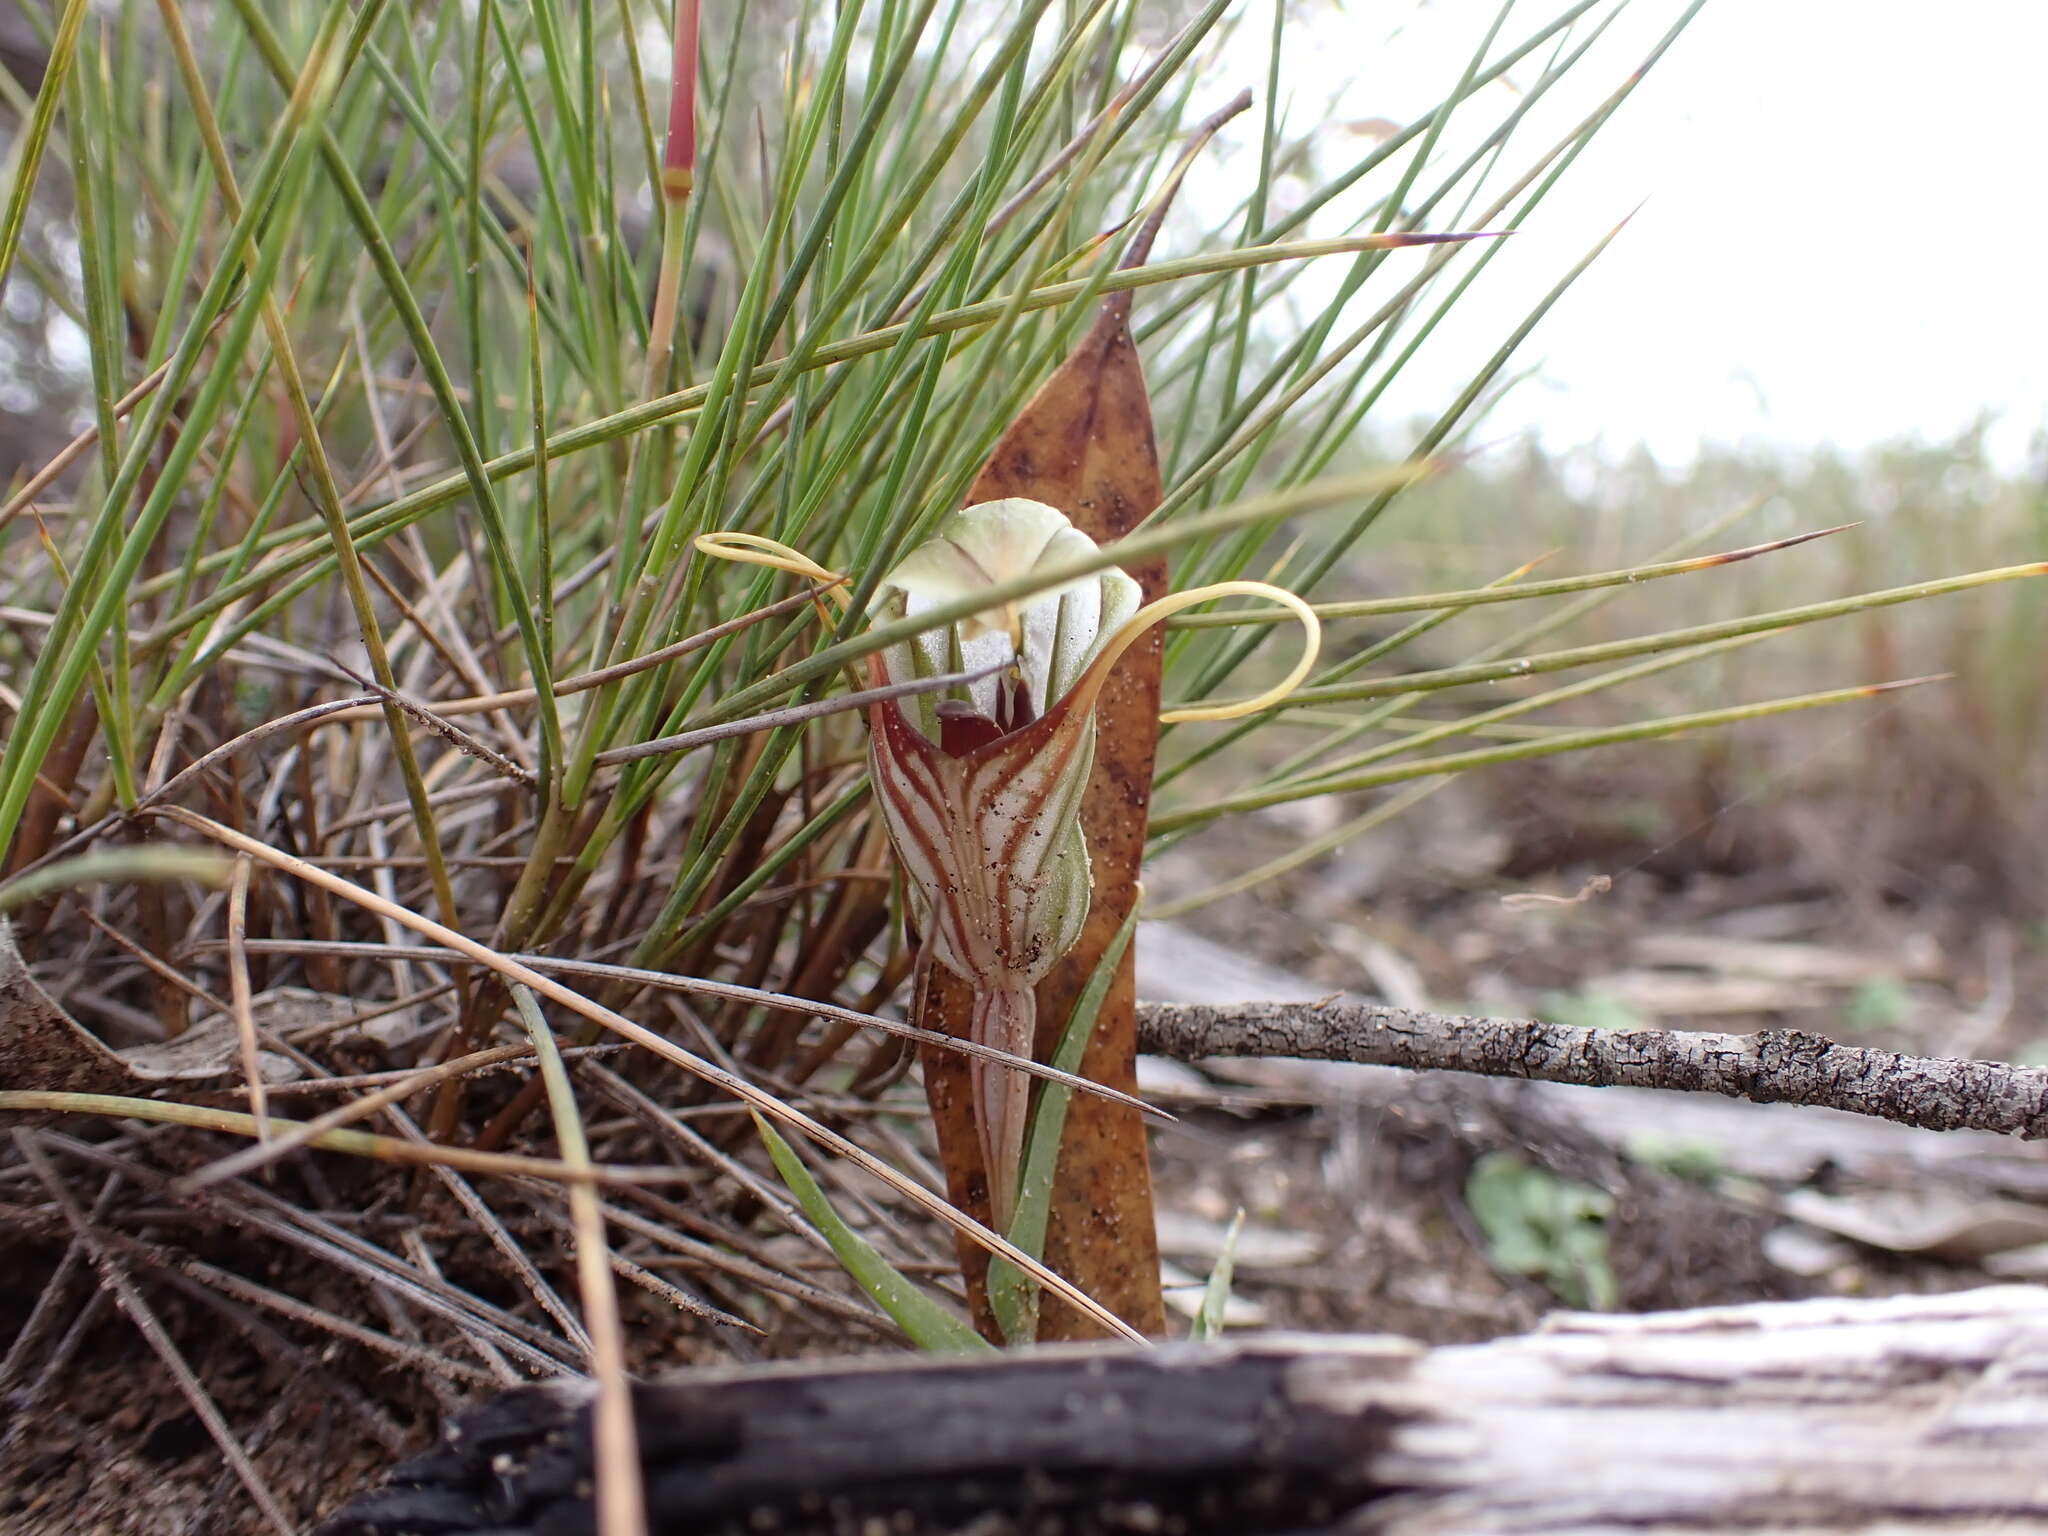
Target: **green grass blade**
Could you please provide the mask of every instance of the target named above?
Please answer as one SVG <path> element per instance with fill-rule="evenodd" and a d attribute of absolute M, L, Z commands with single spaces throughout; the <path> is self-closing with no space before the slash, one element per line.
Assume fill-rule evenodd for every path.
<path fill-rule="evenodd" d="M 804 1213 L 825 1238 L 848 1273 L 921 1349 L 947 1353 L 983 1353 L 991 1348 L 964 1318 L 939 1303 L 895 1268 L 841 1218 L 800 1157 L 757 1111 L 753 1113 L 754 1124 L 776 1167 Z"/>
<path fill-rule="evenodd" d="M 1245 1213 L 1241 1207 L 1235 1213 L 1205 1287 L 1200 1308 L 1190 1330 L 1190 1339 L 1200 1342 L 1211 1341 L 1221 1336 L 1232 1287 L 1236 1246 L 1243 1228 Z"/>

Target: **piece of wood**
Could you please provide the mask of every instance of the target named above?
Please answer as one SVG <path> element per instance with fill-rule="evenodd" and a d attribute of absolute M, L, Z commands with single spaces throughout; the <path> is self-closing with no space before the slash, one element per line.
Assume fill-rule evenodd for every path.
<path fill-rule="evenodd" d="M 698 1372 L 635 1389 L 654 1536 L 763 1531 L 822 1536 L 1176 1531 L 1191 1536 L 1334 1532 L 1397 1536 L 1571 1531 L 1586 1536 L 2038 1529 L 2048 1520 L 2048 1289 L 2012 1286 L 1943 1295 L 1765 1304 L 1637 1316 L 1560 1314 L 1531 1334 L 1435 1350 L 1392 1338 L 1277 1336 L 1216 1345 L 1050 1347 L 955 1362 L 904 1356 Z M 387 1488 L 358 1499 L 323 1528 L 323 1536 L 590 1532 L 588 1382 L 517 1389 L 457 1419 L 441 1448 L 398 1469 Z"/>
<path fill-rule="evenodd" d="M 1760 1104 L 1701 1093 L 1537 1080 L 1530 1071 L 1495 1086 L 1619 1150 L 1646 1140 L 1708 1147 L 1728 1172 L 1777 1184 L 1799 1185 L 1826 1167 L 1873 1185 L 1921 1187 L 1930 1182 L 1979 1194 L 2048 1199 L 2048 1144 L 1988 1131 L 1932 1131 L 1842 1110 L 1789 1103 Z M 1330 995 L 1298 974 L 1271 967 L 1167 921 L 1140 924 L 1139 991 L 1147 1000 L 1204 1005 L 1221 996 L 1256 1002 L 1315 1003 Z M 1217 1057 L 1205 1058 L 1205 1073 L 1311 1103 L 1339 1101 L 1391 1107 L 1415 1090 L 1411 1069 L 1322 1058 Z M 1368 999 L 1346 992 L 1331 1001 L 1369 1007 Z M 1153 1014 L 1150 1002 L 1140 1005 L 1141 1038 Z M 1140 1064 L 1163 1065 L 1167 1059 L 1150 1055 Z"/>
<path fill-rule="evenodd" d="M 1879 1048 L 1844 1045 L 1804 1030 L 1774 1029 L 1751 1033 L 1593 1028 L 1547 1022 L 1419 1012 L 1380 1004 L 1331 999 L 1312 1003 L 1263 1002 L 1220 1005 L 1147 1003 L 1139 1014 L 1144 1049 L 1184 1060 L 1234 1056 L 1304 1058 L 1423 1070 L 1444 1070 L 1599 1087 L 1619 1086 L 1720 1094 L 1757 1103 L 1785 1103 L 1837 1109 L 1935 1131 L 1986 1130 L 2028 1139 L 2048 1138 L 2048 1068 L 1987 1061 L 1918 1057 Z"/>

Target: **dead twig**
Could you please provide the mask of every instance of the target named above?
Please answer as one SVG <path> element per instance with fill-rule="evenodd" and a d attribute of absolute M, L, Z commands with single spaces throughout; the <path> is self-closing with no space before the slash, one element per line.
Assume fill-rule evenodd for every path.
<path fill-rule="evenodd" d="M 652 756 L 676 754 L 732 737 L 802 723 L 831 714 L 859 710 L 870 704 L 966 685 L 987 678 L 1011 664 L 1004 660 L 976 670 L 933 676 L 856 692 L 705 727 L 675 735 L 617 748 L 596 755 L 597 766 L 611 766 Z"/>
<path fill-rule="evenodd" d="M 229 899 L 227 937 L 232 1014 L 237 1031 L 247 1096 L 259 1143 L 269 1141 L 268 1110 L 246 949 L 246 920 L 248 889 L 254 862 L 246 855 L 236 856 Z"/>
<path fill-rule="evenodd" d="M 390 689 L 337 663 L 353 682 L 375 691 L 379 698 L 395 706 L 425 728 L 440 736 L 458 751 L 477 759 L 497 773 L 530 790 L 538 786 L 531 771 L 500 753 L 472 733 L 462 729 L 440 714 L 395 689 Z"/>
<path fill-rule="evenodd" d="M 688 655 L 757 622 L 802 608 L 814 600 L 823 587 L 813 587 L 728 620 L 656 650 L 573 677 L 556 681 L 552 690 L 558 697 L 586 691 Z M 530 686 L 495 693 L 436 702 L 436 712 L 443 716 L 486 712 L 535 701 L 538 692 Z M 345 721 L 376 718 L 375 701 L 358 701 L 346 706 Z M 558 600 L 567 595 L 567 585 L 557 590 Z M 595 574 L 602 566 L 595 564 L 587 574 Z"/>
<path fill-rule="evenodd" d="M 1843 1045 L 1806 1031 L 1781 1029 L 1746 1034 L 1576 1027 L 1539 1021 L 1438 1014 L 1365 1003 L 1329 1002 L 1221 1005 L 1145 1004 L 1139 1008 L 1140 1050 L 1184 1060 L 1221 1056 L 1292 1057 L 1597 1086 L 1620 1086 L 1713 1093 L 1758 1103 L 1790 1103 L 1841 1110 L 1930 1130 L 1977 1129 L 2032 1139 L 2048 1138 L 2048 1069 L 1989 1061 L 1925 1058 L 1877 1048 Z"/>

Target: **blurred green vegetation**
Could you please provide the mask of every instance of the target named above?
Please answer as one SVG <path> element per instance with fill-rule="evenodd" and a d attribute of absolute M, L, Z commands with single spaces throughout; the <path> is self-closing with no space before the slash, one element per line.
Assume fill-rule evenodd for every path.
<path fill-rule="evenodd" d="M 1540 784 L 1567 820 L 1577 805 L 1620 837 L 1653 844 L 1684 832 L 1688 820 L 1741 800 L 1766 810 L 1800 804 L 1926 895 L 1943 880 L 1967 879 L 1979 894 L 2032 906 L 2048 898 L 2048 590 L 2022 580 L 1935 601 L 1880 608 L 1739 648 L 1561 708 L 1553 717 L 1591 724 L 1696 710 L 1717 702 L 1885 678 L 1953 674 L 1941 684 L 1888 696 L 1834 719 L 1766 722 L 1517 771 L 1525 790 Z M 1391 595 L 1468 583 L 1488 560 L 1500 569 L 1547 554 L 1531 580 L 1649 560 L 1673 542 L 1733 516 L 1715 549 L 1846 524 L 1857 526 L 1801 547 L 1622 595 L 1585 613 L 1546 643 L 1590 645 L 1654 628 L 1700 625 L 1915 581 L 1933 573 L 2048 560 L 2048 432 L 2022 466 L 1997 463 L 1986 446 L 1988 419 L 1947 441 L 1889 443 L 1860 451 L 1764 444 L 1706 445 L 1690 465 L 1667 467 L 1639 447 L 1549 451 L 1527 438 L 1475 449 L 1463 470 L 1416 488 L 1388 512 L 1362 582 Z M 1439 645 L 1447 662 L 1514 634 L 1523 617 L 1510 606 L 1472 610 L 1418 648 Z"/>

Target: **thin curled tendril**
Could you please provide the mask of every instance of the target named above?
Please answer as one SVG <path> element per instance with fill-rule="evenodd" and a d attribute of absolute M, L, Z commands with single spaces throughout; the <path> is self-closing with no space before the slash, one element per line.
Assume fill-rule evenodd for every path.
<path fill-rule="evenodd" d="M 1305 630 L 1302 653 L 1288 673 L 1272 687 L 1246 699 L 1182 706 L 1160 714 L 1162 724 L 1203 721 L 1226 721 L 1259 712 L 1278 703 L 1297 688 L 1313 668 L 1321 647 L 1321 621 L 1312 608 L 1296 594 L 1274 585 L 1256 580 L 1230 580 L 1167 595 L 1141 608 L 1112 635 L 1075 688 L 1076 706 L 1090 708 L 1115 663 L 1146 631 L 1179 611 L 1226 595 L 1264 598 L 1288 609 Z"/>
<path fill-rule="evenodd" d="M 829 570 L 790 546 L 768 537 L 744 532 L 720 531 L 697 536 L 692 543 L 700 553 L 729 561 L 780 570 L 819 583 L 829 589 L 817 599 L 822 613 L 825 598 L 829 597 L 843 614 L 851 602 L 842 588 L 849 578 Z"/>

